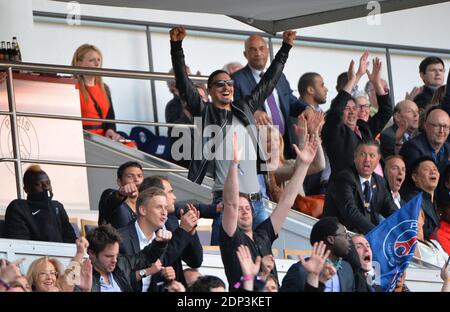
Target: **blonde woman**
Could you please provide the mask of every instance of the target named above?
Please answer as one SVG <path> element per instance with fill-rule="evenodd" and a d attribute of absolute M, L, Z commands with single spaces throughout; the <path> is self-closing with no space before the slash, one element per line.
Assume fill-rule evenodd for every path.
<path fill-rule="evenodd" d="M 78 81 L 77 88 L 80 92 L 81 113 L 82 117 L 90 118 L 115 119 L 114 110 L 112 104 L 110 91 L 107 85 L 103 82 L 102 77 L 98 76 L 82 75 L 74 75 Z M 87 44 L 82 44 L 74 53 L 72 61 L 72 66 L 85 67 L 101 68 L 103 59 L 101 51 L 93 45 Z M 97 121 L 82 121 L 83 129 L 93 133 L 98 134 L 117 141 L 123 138 L 116 131 L 116 125 L 112 123 Z"/>

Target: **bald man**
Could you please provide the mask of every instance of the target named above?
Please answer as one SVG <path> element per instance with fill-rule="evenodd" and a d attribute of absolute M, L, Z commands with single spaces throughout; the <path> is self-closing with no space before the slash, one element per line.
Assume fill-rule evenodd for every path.
<path fill-rule="evenodd" d="M 278 126 L 285 142 L 285 149 L 284 154 L 287 159 L 295 158 L 295 154 L 292 148 L 292 144 L 296 143 L 295 134 L 293 130 L 293 126 L 298 116 L 307 106 L 305 102 L 295 97 L 292 93 L 293 92 L 284 74 L 282 74 L 272 94 L 267 98 L 265 102 L 254 114 L 256 124 L 262 125 L 273 124 Z M 260 35 L 251 35 L 245 42 L 245 49 L 243 53 L 248 62 L 244 68 L 236 72 L 231 76 L 234 81 L 234 99 L 238 100 L 250 94 L 260 80 L 260 76 L 266 69 L 269 54 L 269 50 L 266 42 Z"/>
<path fill-rule="evenodd" d="M 413 137 L 419 125 L 419 109 L 415 102 L 408 100 L 404 100 L 396 104 L 393 117 L 394 124 L 381 132 L 380 143 L 381 141 L 381 152 L 384 160 L 391 155 L 398 154 L 403 144 Z"/>
<path fill-rule="evenodd" d="M 446 166 L 450 163 L 449 159 L 450 155 L 450 144 L 446 142 L 450 131 L 450 119 L 447 112 L 437 107 L 430 109 L 425 117 L 424 132 L 411 139 L 403 145 L 400 151 L 400 155 L 404 156 L 407 172 L 407 178 L 401 189 L 402 198 L 409 200 L 411 193 L 411 189 L 413 185 L 411 179 L 411 166 L 417 159 L 423 156 L 427 156 L 432 158 L 438 168 L 441 175 L 443 174 Z"/>

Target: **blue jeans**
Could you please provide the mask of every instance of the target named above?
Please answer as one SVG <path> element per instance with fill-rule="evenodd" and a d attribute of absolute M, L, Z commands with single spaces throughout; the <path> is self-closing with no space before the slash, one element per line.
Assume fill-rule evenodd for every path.
<path fill-rule="evenodd" d="M 268 218 L 268 215 L 265 209 L 264 200 L 257 201 L 251 201 L 252 208 L 253 220 L 253 224 L 252 228 L 255 229 L 257 226 Z M 211 245 L 219 245 L 220 230 L 222 222 L 223 214 L 223 210 L 218 217 L 213 220 L 212 226 L 211 241 Z M 217 197 L 213 199 L 212 205 L 216 205 L 223 201 L 223 197 Z"/>

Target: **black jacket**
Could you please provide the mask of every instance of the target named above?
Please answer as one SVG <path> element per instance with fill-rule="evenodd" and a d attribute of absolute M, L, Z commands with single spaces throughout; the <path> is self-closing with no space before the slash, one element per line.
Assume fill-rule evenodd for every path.
<path fill-rule="evenodd" d="M 36 201 L 16 199 L 11 202 L 6 209 L 4 231 L 4 238 L 42 241 L 55 242 L 74 243 L 76 239 L 76 235 L 71 225 L 67 214 L 62 204 L 57 201 Z"/>
<path fill-rule="evenodd" d="M 176 274 L 176 280 L 182 283 L 186 286 L 186 282 L 184 278 L 182 263 L 182 259 L 189 267 L 196 268 L 200 267 L 203 261 L 203 250 L 198 237 L 198 234 L 191 235 L 178 226 L 178 222 L 175 222 L 177 226 L 170 225 L 174 222 L 166 222 L 166 229 L 173 233 L 172 239 L 169 241 L 166 252 L 160 257 L 162 266 L 172 266 Z M 132 255 L 140 251 L 139 242 L 134 221 L 126 227 L 119 229 L 122 238 L 122 242 L 120 246 L 120 254 Z M 152 276 L 151 283 L 149 287 L 149 291 L 160 291 L 163 284 L 164 280 L 161 274 L 158 273 Z M 136 282 L 135 273 L 131 278 L 133 288 L 137 291 L 141 291 L 142 287 L 142 282 Z M 173 215 L 170 215 L 170 219 L 177 218 Z"/>
<path fill-rule="evenodd" d="M 123 292 L 133 292 L 135 291 L 132 286 L 131 277 L 137 271 L 148 267 L 158 259 L 165 251 L 167 244 L 166 242 L 161 242 L 153 241 L 150 245 L 146 246 L 143 250 L 131 256 L 122 255 L 118 255 L 115 269 L 112 273 L 115 281 Z M 100 274 L 93 268 L 93 277 L 92 292 L 100 292 Z"/>
<path fill-rule="evenodd" d="M 172 63 L 174 70 L 176 81 L 176 86 L 180 93 L 180 97 L 186 101 L 186 108 L 191 112 L 193 116 L 202 118 L 202 127 L 198 130 L 196 134 L 202 137 L 201 147 L 194 144 L 192 151 L 192 159 L 189 170 L 188 179 L 196 183 L 201 184 L 206 173 L 210 161 L 204 154 L 195 156 L 196 153 L 202 153 L 204 145 L 212 138 L 203 136 L 203 128 L 210 125 L 216 125 L 223 129 L 227 124 L 231 124 L 232 117 L 233 115 L 241 121 L 245 127 L 255 124 L 253 116 L 254 112 L 263 104 L 265 99 L 269 96 L 275 87 L 283 71 L 284 65 L 287 60 L 289 51 L 292 46 L 283 42 L 282 46 L 276 56 L 272 63 L 251 95 L 239 100 L 231 102 L 231 111 L 218 108 L 210 103 L 203 106 L 202 101 L 193 83 L 189 78 L 185 70 L 185 61 L 181 41 L 171 42 L 171 49 Z M 253 141 L 254 146 L 258 146 L 257 141 L 258 136 L 254 127 L 248 132 Z M 258 154 L 258 172 L 261 160 L 259 156 L 264 155 L 261 150 Z M 216 136 L 212 139 L 218 140 L 220 136 Z"/>
<path fill-rule="evenodd" d="M 423 87 L 423 91 L 417 95 L 414 99 L 414 101 L 417 105 L 420 110 L 423 110 L 431 101 L 434 94 L 435 90 L 425 85 Z"/>
<path fill-rule="evenodd" d="M 323 216 L 332 216 L 337 217 L 342 224 L 349 230 L 354 232 L 366 234 L 379 223 L 379 216 L 381 213 L 385 218 L 398 209 L 390 195 L 384 179 L 373 172 L 371 180 L 372 190 L 372 198 L 370 204 L 373 213 L 369 213 L 364 206 L 364 197 L 358 174 L 355 168 L 346 170 L 343 170 L 332 178 L 329 184 L 325 200 Z"/>
<path fill-rule="evenodd" d="M 320 291 L 324 291 L 324 284 L 320 283 L 318 289 L 311 286 L 306 282 L 307 272 L 299 261 L 291 266 L 286 274 L 283 279 L 281 289 L 280 287 L 280 292 L 301 292 Z M 339 279 L 341 292 L 353 292 L 355 287 L 354 282 L 353 270 L 349 263 L 345 261 L 342 261 L 342 267 L 337 272 Z"/>
<path fill-rule="evenodd" d="M 350 168 L 353 164 L 354 154 L 357 145 L 361 140 L 352 129 L 345 125 L 342 120 L 343 111 L 352 96 L 342 89 L 332 101 L 329 111 L 327 112 L 325 122 L 322 131 L 322 135 L 323 145 L 329 158 L 331 169 L 331 176 L 344 169 Z M 392 103 L 389 94 L 381 96 L 377 96 L 377 100 L 379 104 L 379 111 L 366 122 L 360 119 L 356 122 L 362 136 L 363 140 L 374 139 L 381 131 L 391 117 L 393 112 Z"/>
<path fill-rule="evenodd" d="M 102 194 L 100 198 L 99 205 L 99 216 L 98 223 L 99 225 L 106 224 L 111 224 L 114 228 L 118 229 L 123 227 L 127 225 L 131 222 L 136 220 L 137 216 L 130 208 L 125 201 L 126 197 L 119 196 L 118 190 L 112 189 L 106 189 Z"/>

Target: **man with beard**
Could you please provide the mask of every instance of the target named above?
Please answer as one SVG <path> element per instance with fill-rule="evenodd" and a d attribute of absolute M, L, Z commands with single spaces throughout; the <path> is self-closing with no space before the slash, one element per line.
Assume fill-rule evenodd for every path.
<path fill-rule="evenodd" d="M 26 171 L 23 178 L 24 189 L 27 194 L 27 200 L 18 199 L 14 200 L 8 205 L 5 216 L 4 236 L 7 238 L 55 242 L 74 243 L 76 239 L 75 233 L 71 225 L 67 214 L 63 206 L 60 202 L 52 200 L 53 195 L 51 182 L 47 174 L 37 165 L 32 165 Z"/>

